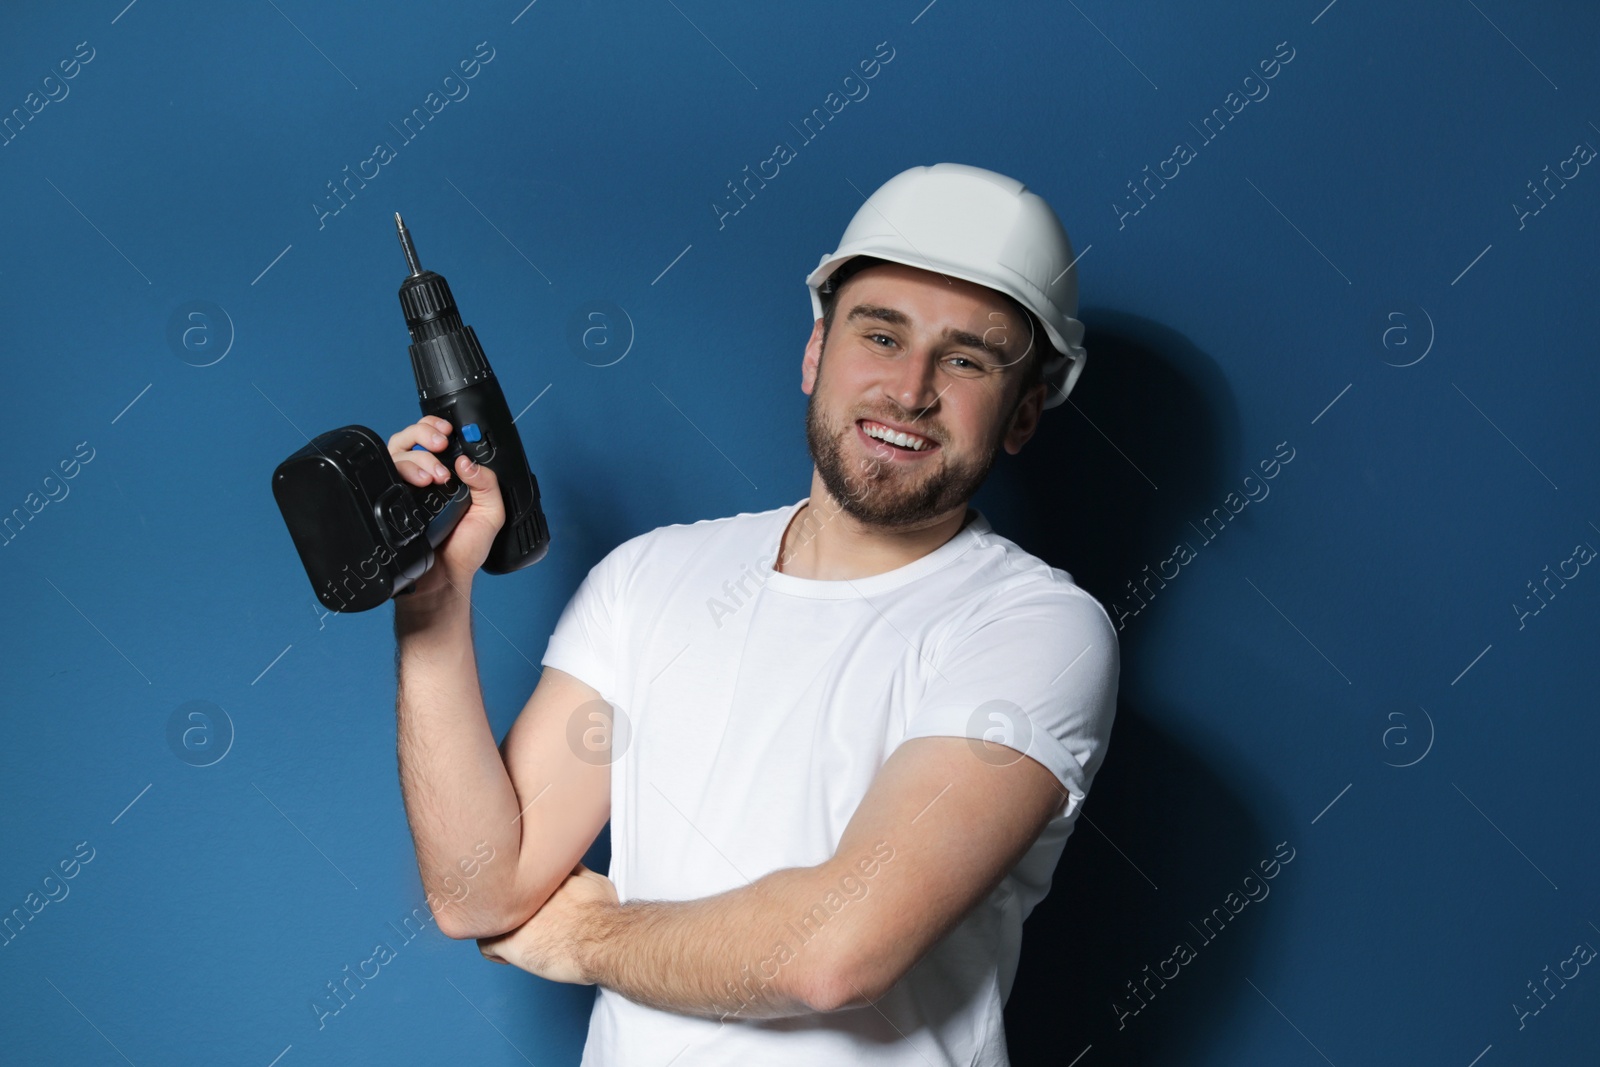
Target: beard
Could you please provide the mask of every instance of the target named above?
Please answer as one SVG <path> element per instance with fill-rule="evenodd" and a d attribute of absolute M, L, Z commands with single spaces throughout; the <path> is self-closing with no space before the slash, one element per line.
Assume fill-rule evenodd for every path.
<path fill-rule="evenodd" d="M 995 436 L 979 453 L 954 459 L 941 441 L 939 457 L 908 465 L 889 459 L 880 461 L 870 456 L 853 461 L 846 456 L 857 449 L 853 441 L 856 432 L 855 416 L 841 424 L 829 419 L 816 400 L 822 391 L 820 360 L 816 385 L 809 397 L 806 414 L 806 432 L 809 449 L 821 481 L 842 510 L 865 525 L 900 529 L 920 527 L 968 502 L 988 476 L 1003 438 L 1004 426 L 998 427 Z M 896 413 L 884 416 L 890 421 L 914 425 L 916 421 Z M 857 417 L 874 418 L 873 413 L 863 413 Z"/>

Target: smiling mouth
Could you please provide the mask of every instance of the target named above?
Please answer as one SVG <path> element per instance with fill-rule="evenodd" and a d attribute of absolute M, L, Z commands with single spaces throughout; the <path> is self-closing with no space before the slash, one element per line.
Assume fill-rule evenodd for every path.
<path fill-rule="evenodd" d="M 888 426 L 870 419 L 860 419 L 856 424 L 859 433 L 870 442 L 890 448 L 894 453 L 908 456 L 925 454 L 935 451 L 940 447 L 938 443 L 927 437 L 897 431 Z"/>

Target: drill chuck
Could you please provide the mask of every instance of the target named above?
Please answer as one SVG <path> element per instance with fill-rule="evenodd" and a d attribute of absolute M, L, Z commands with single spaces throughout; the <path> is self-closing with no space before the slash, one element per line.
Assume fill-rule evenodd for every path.
<path fill-rule="evenodd" d="M 435 272 L 421 269 L 411 237 L 397 212 L 395 218 L 400 240 L 411 273 L 401 284 L 399 298 L 412 343 L 409 349 L 420 401 L 428 402 L 494 376 L 473 328 L 464 324 L 446 279 Z"/>

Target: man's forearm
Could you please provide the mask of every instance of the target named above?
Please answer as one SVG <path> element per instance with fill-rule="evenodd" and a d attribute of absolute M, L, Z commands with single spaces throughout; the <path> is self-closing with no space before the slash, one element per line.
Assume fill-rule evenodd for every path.
<path fill-rule="evenodd" d="M 472 639 L 469 590 L 452 591 L 433 600 L 411 603 L 404 597 L 396 600 L 398 758 L 402 791 L 424 888 L 433 897 L 452 899 L 464 872 L 457 866 L 485 844 L 512 861 L 491 864 L 478 874 L 471 894 L 438 920 L 442 931 L 464 929 L 497 917 L 514 887 L 520 838 L 517 796 L 489 726 L 482 699 Z"/>
<path fill-rule="evenodd" d="M 577 956 L 589 982 L 610 988 L 631 1000 L 662 1010 L 716 1019 L 728 1017 L 771 1018 L 814 1013 L 827 1007 L 836 976 L 837 938 L 828 938 L 814 918 L 820 900 L 829 891 L 827 867 L 779 869 L 744 887 L 705 898 L 686 901 L 637 901 L 593 906 L 580 932 Z"/>

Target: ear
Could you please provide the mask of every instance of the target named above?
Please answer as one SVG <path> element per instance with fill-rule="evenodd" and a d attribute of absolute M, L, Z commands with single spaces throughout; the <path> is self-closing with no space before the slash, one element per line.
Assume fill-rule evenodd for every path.
<path fill-rule="evenodd" d="M 814 321 L 813 330 L 806 345 L 802 365 L 802 391 L 810 396 L 814 389 L 822 353 L 823 319 L 819 318 Z"/>
<path fill-rule="evenodd" d="M 1033 387 L 1018 405 L 1010 420 L 1003 441 L 1006 452 L 1014 455 L 1020 452 L 1024 444 L 1033 436 L 1043 409 L 1043 401 L 1047 387 L 1043 382 Z"/>

